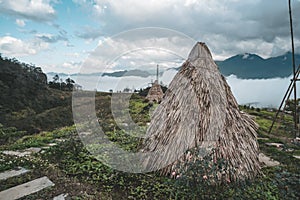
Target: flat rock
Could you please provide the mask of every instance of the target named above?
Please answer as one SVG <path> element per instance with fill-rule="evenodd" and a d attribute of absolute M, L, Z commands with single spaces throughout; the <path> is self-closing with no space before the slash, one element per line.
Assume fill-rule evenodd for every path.
<path fill-rule="evenodd" d="M 58 144 L 56 143 L 49 143 L 48 145 L 49 147 L 56 146 Z"/>
<path fill-rule="evenodd" d="M 283 151 L 288 152 L 294 152 L 295 150 L 291 148 L 286 148 L 288 149 L 283 149 Z"/>
<path fill-rule="evenodd" d="M 65 198 L 69 195 L 67 194 L 61 194 L 53 198 L 53 200 L 65 200 Z"/>
<path fill-rule="evenodd" d="M 297 137 L 291 141 L 296 144 L 300 144 L 300 138 L 298 137 Z"/>
<path fill-rule="evenodd" d="M 0 180 L 5 180 L 9 178 L 21 175 L 26 173 L 30 171 L 31 170 L 28 170 L 24 168 L 20 168 L 17 170 L 13 170 L 5 171 L 1 173 L 0 174 Z"/>
<path fill-rule="evenodd" d="M 32 147 L 25 149 L 24 153 L 25 152 L 38 153 L 41 151 L 41 148 L 37 147 Z"/>
<path fill-rule="evenodd" d="M 6 155 L 15 156 L 22 157 L 30 155 L 32 152 L 27 151 L 23 152 L 17 151 L 3 151 L 2 153 Z"/>
<path fill-rule="evenodd" d="M 0 200 L 13 200 L 18 199 L 25 196 L 35 193 L 41 190 L 51 186 L 54 186 L 54 183 L 51 181 L 45 176 L 44 177 L 36 179 L 32 181 L 16 186 L 0 192 Z"/>
<path fill-rule="evenodd" d="M 292 156 L 295 158 L 300 159 L 300 156 L 294 155 Z"/>
<path fill-rule="evenodd" d="M 270 167 L 281 165 L 280 164 L 278 161 L 274 160 L 271 158 L 262 153 L 260 153 L 259 156 L 259 161 L 264 165 Z"/>
<path fill-rule="evenodd" d="M 7 150 L 9 151 L 3 151 L 2 153 L 6 155 L 8 155 L 22 157 L 30 155 L 33 153 L 37 153 L 41 151 L 42 148 L 35 147 L 31 147 L 24 150 L 20 151 L 13 151 Z"/>
<path fill-rule="evenodd" d="M 283 147 L 284 147 L 284 144 L 280 143 L 264 143 L 268 146 L 273 146 L 278 148 Z"/>
<path fill-rule="evenodd" d="M 56 139 L 55 140 L 55 141 L 60 142 L 65 142 L 66 140 L 67 139 L 58 138 Z"/>

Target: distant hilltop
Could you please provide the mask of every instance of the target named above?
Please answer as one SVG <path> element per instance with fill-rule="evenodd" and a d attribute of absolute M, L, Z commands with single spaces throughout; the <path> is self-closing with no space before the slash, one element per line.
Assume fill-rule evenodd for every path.
<path fill-rule="evenodd" d="M 248 54 L 250 53 L 241 54 L 231 57 L 223 61 L 215 61 L 219 67 L 221 72 L 224 76 L 235 75 L 239 78 L 244 79 L 261 79 L 274 78 L 278 77 L 282 78 L 290 76 L 292 73 L 292 56 L 291 52 L 289 52 L 280 56 L 268 58 L 269 59 L 265 59 L 255 54 Z M 295 58 L 297 67 L 300 63 L 300 55 L 296 53 Z"/>
<path fill-rule="evenodd" d="M 255 54 L 248 53 L 240 54 L 231 57 L 222 61 L 215 61 L 223 75 L 226 76 L 234 75 L 241 79 L 257 79 L 280 78 L 289 77 L 292 73 L 292 56 L 291 52 L 287 52 L 287 53 L 280 56 L 265 59 Z M 114 77 L 133 76 L 146 78 L 147 77 L 156 75 L 152 73 L 145 70 L 135 69 L 133 70 L 121 70 L 113 72 L 102 72 L 87 74 L 80 74 L 87 76 L 101 76 Z M 76 76 L 79 74 L 70 74 L 50 72 L 47 73 L 48 77 L 52 77 L 57 74 L 60 76 Z M 297 67 L 300 63 L 300 55 L 296 53 L 295 58 Z M 175 67 L 170 69 L 180 70 Z M 159 74 L 162 75 L 163 71 Z"/>

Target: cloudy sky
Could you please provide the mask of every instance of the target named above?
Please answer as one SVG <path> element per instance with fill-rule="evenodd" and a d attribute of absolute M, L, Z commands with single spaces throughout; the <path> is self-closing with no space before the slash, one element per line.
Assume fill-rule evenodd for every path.
<path fill-rule="evenodd" d="M 164 68 L 177 67 L 182 62 L 195 40 L 205 42 L 211 50 L 215 59 L 220 60 L 236 54 L 248 52 L 257 54 L 265 58 L 282 54 L 290 50 L 290 38 L 287 0 L 153 0 L 70 0 L 66 1 L 60 0 L 0 0 L 0 21 L 1 25 L 0 40 L 0 51 L 3 56 L 14 57 L 24 62 L 33 63 L 41 67 L 46 72 L 59 72 L 74 73 L 79 71 L 80 66 L 84 63 L 98 70 L 115 71 L 113 70 L 142 68 L 153 69 L 157 62 Z M 296 51 L 300 54 L 300 11 L 300 0 L 292 0 Z"/>

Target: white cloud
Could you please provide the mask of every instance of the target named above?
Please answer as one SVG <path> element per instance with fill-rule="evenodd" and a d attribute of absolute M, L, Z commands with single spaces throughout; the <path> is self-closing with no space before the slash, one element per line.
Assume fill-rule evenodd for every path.
<path fill-rule="evenodd" d="M 146 28 L 142 29 L 137 29 L 120 34 L 113 37 L 109 37 L 99 41 L 99 46 L 90 55 L 83 65 L 82 72 L 84 73 L 109 71 L 129 69 L 135 69 L 152 70 L 152 67 L 155 71 L 156 64 L 160 64 L 163 68 L 176 67 L 182 63 L 183 59 L 186 59 L 190 51 L 195 44 L 195 40 L 179 33 L 167 29 L 153 28 Z"/>
<path fill-rule="evenodd" d="M 68 41 L 68 39 L 65 35 L 59 34 L 60 35 L 55 35 L 47 33 L 37 33 L 39 34 L 35 34 L 36 39 L 42 40 L 43 41 L 47 43 L 55 43 L 59 41 Z"/>
<path fill-rule="evenodd" d="M 67 56 L 75 58 L 79 58 L 81 54 L 76 52 L 72 53 L 66 53 L 65 56 Z"/>
<path fill-rule="evenodd" d="M 20 19 L 16 19 L 16 24 L 21 27 L 24 27 L 26 24 L 24 20 Z"/>
<path fill-rule="evenodd" d="M 7 55 L 14 56 L 21 56 L 33 54 L 36 54 L 36 50 L 26 43 L 19 39 L 13 37 L 7 36 L 0 38 L 0 48 L 3 53 Z"/>
<path fill-rule="evenodd" d="M 0 3 L 0 11 L 3 13 L 9 14 L 15 16 L 37 21 L 50 21 L 54 19 L 56 13 L 53 7 L 50 2 L 50 0 L 1 0 Z"/>
<path fill-rule="evenodd" d="M 77 37 L 89 40 L 94 40 L 98 38 L 103 35 L 103 33 L 101 29 L 88 26 L 85 26 L 80 28 L 80 31 L 76 31 L 75 34 Z"/>
<path fill-rule="evenodd" d="M 274 1 L 254 0 L 250 1 L 234 0 L 212 0 L 208 1 L 204 0 L 149 0 L 145 1 L 125 0 L 91 0 L 89 1 L 80 1 L 80 4 L 86 8 L 90 5 L 90 11 L 95 13 L 95 22 L 99 22 L 102 28 L 103 34 L 107 37 L 132 28 L 151 27 L 161 27 L 173 29 L 189 35 L 197 40 L 203 41 L 207 43 L 216 57 L 221 59 L 239 53 L 247 52 L 256 53 L 264 57 L 276 56 L 276 52 L 282 52 L 291 48 L 283 48 L 278 41 L 283 40 L 286 44 L 290 44 L 289 37 L 289 23 L 287 1 Z M 293 4 L 294 31 L 299 30 L 300 24 L 300 13 L 295 11 L 300 9 L 300 1 L 294 1 Z M 300 35 L 295 33 L 295 39 L 300 41 Z M 300 46 L 296 45 L 296 50 L 300 50 Z"/>
<path fill-rule="evenodd" d="M 43 70 L 45 73 L 54 72 L 59 73 L 74 74 L 78 73 L 81 65 L 81 62 L 71 61 L 67 61 L 65 62 L 58 63 L 52 64 L 48 63 L 48 62 L 43 64 Z"/>
<path fill-rule="evenodd" d="M 48 48 L 48 43 L 46 43 L 39 41 L 33 41 L 35 40 L 29 41 L 24 41 L 20 39 L 15 38 L 10 36 L 3 36 L 5 37 L 0 37 L 0 49 L 3 54 L 10 56 L 24 56 L 37 54 L 40 51 Z"/>
<path fill-rule="evenodd" d="M 62 65 L 62 67 L 66 68 L 66 70 L 67 68 L 69 72 L 70 71 L 74 72 L 74 70 L 78 70 L 80 67 L 81 63 L 80 62 L 76 62 L 73 61 L 69 62 L 64 62 Z"/>

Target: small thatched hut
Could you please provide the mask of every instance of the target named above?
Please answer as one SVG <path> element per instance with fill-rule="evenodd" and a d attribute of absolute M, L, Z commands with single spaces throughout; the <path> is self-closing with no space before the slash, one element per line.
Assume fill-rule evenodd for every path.
<path fill-rule="evenodd" d="M 187 162 L 200 163 L 204 156 L 213 151 L 213 155 L 212 162 L 222 159 L 227 161 L 230 170 L 218 174 L 218 179 L 225 174 L 231 180 L 252 178 L 261 172 L 258 157 L 258 144 L 256 138 L 257 125 L 249 115 L 240 111 L 237 103 L 225 79 L 220 73 L 207 46 L 203 43 L 198 42 L 193 48 L 187 60 L 183 65 L 170 84 L 161 103 L 153 113 L 150 125 L 146 133 L 141 152 L 156 152 L 152 157 L 144 160 L 144 165 L 151 169 L 157 169 L 157 166 L 161 166 L 161 173 L 165 175 L 169 175 L 182 172 L 182 168 Z"/>
<path fill-rule="evenodd" d="M 148 95 L 147 93 L 146 99 L 150 101 L 151 102 L 157 102 L 157 103 L 161 101 L 163 97 L 163 95 L 164 95 L 161 87 L 158 82 L 158 80 L 154 80 L 156 81 L 152 84 L 152 86 L 149 90 Z"/>

